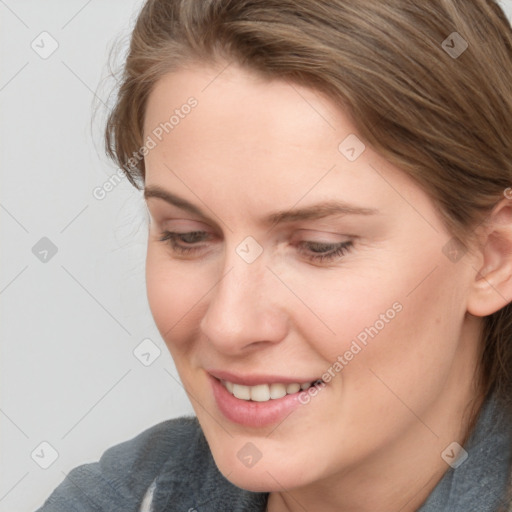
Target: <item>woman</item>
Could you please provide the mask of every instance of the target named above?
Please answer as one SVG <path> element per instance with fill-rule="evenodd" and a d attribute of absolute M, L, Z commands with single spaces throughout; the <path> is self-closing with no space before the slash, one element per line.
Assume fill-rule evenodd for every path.
<path fill-rule="evenodd" d="M 107 151 L 144 195 L 150 216 L 146 270 L 148 297 L 154 320 L 171 353 L 197 417 L 167 421 L 106 452 L 99 463 L 75 468 L 40 510 L 205 511 L 480 511 L 510 510 L 512 379 L 512 278 L 512 29 L 500 7 L 492 0 L 382 0 L 148 0 L 137 19 L 117 101 L 106 130 Z"/>

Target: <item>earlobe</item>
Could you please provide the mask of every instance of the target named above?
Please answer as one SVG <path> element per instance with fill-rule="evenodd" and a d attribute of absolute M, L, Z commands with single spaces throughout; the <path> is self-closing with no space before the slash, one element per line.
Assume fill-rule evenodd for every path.
<path fill-rule="evenodd" d="M 476 273 L 469 293 L 467 309 L 470 314 L 482 317 L 490 315 L 501 309 L 512 301 L 512 201 L 503 198 L 495 207 L 485 223 L 485 233 L 479 251 L 481 266 L 474 269 Z"/>

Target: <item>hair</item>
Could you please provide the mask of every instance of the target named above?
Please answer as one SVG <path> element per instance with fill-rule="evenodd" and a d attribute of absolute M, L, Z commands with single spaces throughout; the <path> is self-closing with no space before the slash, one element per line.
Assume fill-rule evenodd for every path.
<path fill-rule="evenodd" d="M 133 161 L 132 155 L 144 145 L 143 125 L 147 100 L 156 83 L 165 74 L 195 63 L 233 62 L 268 79 L 286 80 L 324 93 L 350 117 L 360 136 L 379 153 L 409 176 L 430 196 L 447 228 L 461 249 L 467 250 L 476 238 L 476 227 L 482 224 L 512 181 L 512 28 L 500 6 L 493 0 L 266 0 L 147 0 L 136 20 L 114 107 L 109 115 L 105 135 L 106 151 L 135 187 L 142 188 L 145 176 L 144 160 Z M 512 305 L 508 304 L 483 320 L 479 386 L 485 395 L 494 389 L 508 410 L 512 409 Z M 449 53 L 455 31 L 458 42 L 467 42 L 467 49 L 459 55 Z"/>

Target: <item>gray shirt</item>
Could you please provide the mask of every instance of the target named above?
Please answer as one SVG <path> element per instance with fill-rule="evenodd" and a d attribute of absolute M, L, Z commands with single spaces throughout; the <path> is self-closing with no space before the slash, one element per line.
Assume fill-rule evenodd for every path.
<path fill-rule="evenodd" d="M 216 466 L 197 419 L 192 417 L 183 417 L 161 423 L 147 430 L 131 440 L 108 449 L 97 463 L 83 465 L 71 471 L 38 512 L 171 512 L 265 512 L 268 494 L 254 493 L 236 487 L 223 477 Z M 501 508 L 512 511 L 511 504 L 505 497 L 511 462 L 511 422 L 501 413 L 502 408 L 496 400 L 491 398 L 484 403 L 474 430 L 464 448 L 469 456 L 458 466 L 450 457 L 450 449 L 445 455 L 448 470 L 418 512 L 496 512 Z"/>

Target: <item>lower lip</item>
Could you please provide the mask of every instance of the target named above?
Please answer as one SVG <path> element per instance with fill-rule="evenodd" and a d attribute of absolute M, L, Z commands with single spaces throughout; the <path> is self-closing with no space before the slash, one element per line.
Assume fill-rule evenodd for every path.
<path fill-rule="evenodd" d="M 250 401 L 239 399 L 231 394 L 218 379 L 210 376 L 214 396 L 219 409 L 228 420 L 241 425 L 251 427 L 261 427 L 277 423 L 285 419 L 294 410 L 301 405 L 298 399 L 300 392 L 288 395 L 278 399 L 271 399 L 265 402 Z"/>

